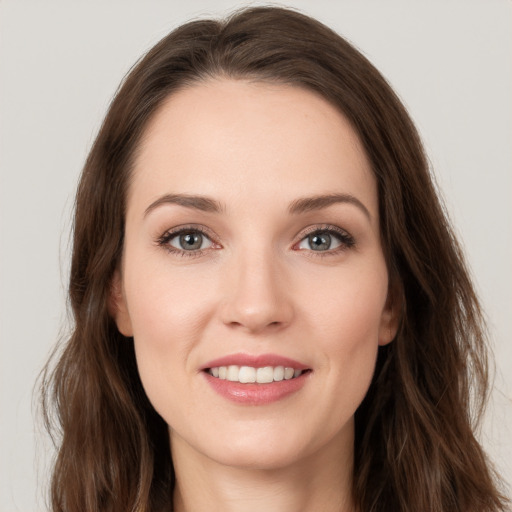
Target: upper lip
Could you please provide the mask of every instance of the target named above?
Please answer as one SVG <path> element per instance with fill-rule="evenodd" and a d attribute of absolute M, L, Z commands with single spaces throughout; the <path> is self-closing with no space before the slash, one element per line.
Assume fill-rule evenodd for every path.
<path fill-rule="evenodd" d="M 302 370 L 310 369 L 309 367 L 293 359 L 275 354 L 266 354 L 254 355 L 239 353 L 221 357 L 210 361 L 200 368 L 203 370 L 224 366 L 229 366 L 233 365 L 242 366 L 247 366 L 257 368 L 282 366 Z"/>

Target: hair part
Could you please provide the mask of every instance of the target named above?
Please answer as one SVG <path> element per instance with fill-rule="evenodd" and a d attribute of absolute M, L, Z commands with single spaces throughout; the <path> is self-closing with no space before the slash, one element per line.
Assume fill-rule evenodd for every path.
<path fill-rule="evenodd" d="M 380 349 L 375 374 L 368 394 L 356 414 L 356 430 L 353 493 L 360 511 L 496 512 L 504 509 L 506 500 L 497 489 L 497 480 L 474 434 L 488 391 L 486 335 L 482 314 L 463 257 L 438 198 L 418 133 L 401 102 L 377 70 L 349 43 L 319 22 L 289 9 L 258 7 L 238 11 L 224 21 L 207 20 L 193 21 L 177 28 L 150 50 L 129 73 L 116 94 L 84 166 L 76 197 L 69 296 L 74 322 L 73 331 L 54 369 L 47 365 L 43 381 L 43 404 L 49 429 L 52 406 L 62 433 L 51 486 L 52 511 L 154 511 L 168 509 L 175 483 L 166 424 L 149 403 L 138 376 L 132 339 L 121 336 L 109 312 L 110 285 L 122 253 L 127 193 L 134 161 L 147 124 L 166 98 L 181 88 L 215 78 L 269 81 L 306 88 L 324 97 L 350 121 L 365 148 L 378 184 L 381 236 L 396 303 L 402 308 L 402 322 L 395 340 Z"/>

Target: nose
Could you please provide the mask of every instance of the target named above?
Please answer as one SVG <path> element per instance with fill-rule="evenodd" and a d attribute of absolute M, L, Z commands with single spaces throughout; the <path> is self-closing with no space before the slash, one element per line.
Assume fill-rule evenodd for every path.
<path fill-rule="evenodd" d="M 223 285 L 223 303 L 221 307 L 222 322 L 232 328 L 238 328 L 254 334 L 267 331 L 275 332 L 289 325 L 292 320 L 294 313 L 291 290 L 286 281 L 286 273 L 270 250 L 266 254 L 262 252 L 242 255 L 231 261 L 228 266 Z"/>

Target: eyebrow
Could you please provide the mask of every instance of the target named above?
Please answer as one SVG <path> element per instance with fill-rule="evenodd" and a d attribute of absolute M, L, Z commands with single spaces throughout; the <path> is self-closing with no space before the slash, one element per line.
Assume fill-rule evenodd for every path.
<path fill-rule="evenodd" d="M 205 196 L 200 196 L 184 194 L 166 194 L 149 205 L 144 212 L 144 216 L 146 216 L 152 211 L 158 207 L 165 204 L 176 204 L 184 207 L 212 213 L 219 213 L 224 210 L 220 202 Z"/>
<path fill-rule="evenodd" d="M 343 203 L 351 204 L 357 207 L 371 220 L 371 215 L 368 209 L 361 201 L 351 194 L 330 194 L 326 195 L 319 195 L 317 196 L 300 198 L 292 202 L 289 207 L 289 214 L 299 214 L 326 208 L 334 204 Z"/>
<path fill-rule="evenodd" d="M 364 204 L 354 196 L 349 194 L 327 194 L 301 198 L 294 200 L 289 206 L 288 210 L 290 214 L 296 215 L 326 208 L 334 204 L 343 203 L 351 204 L 357 207 L 371 220 L 371 214 Z M 211 213 L 219 213 L 225 210 L 223 206 L 220 202 L 206 196 L 202 196 L 185 194 L 167 194 L 162 196 L 149 205 L 144 212 L 145 217 L 152 211 L 162 205 L 167 204 L 176 204 L 185 207 Z"/>

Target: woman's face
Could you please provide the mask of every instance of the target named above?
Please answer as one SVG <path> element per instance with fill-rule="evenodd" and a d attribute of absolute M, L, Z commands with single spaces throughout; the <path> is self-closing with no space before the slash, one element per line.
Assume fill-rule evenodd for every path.
<path fill-rule="evenodd" d="M 290 86 L 218 79 L 189 87 L 171 96 L 159 110 L 146 130 L 135 164 L 127 200 L 125 243 L 121 267 L 114 279 L 112 298 L 118 327 L 123 334 L 134 337 L 139 374 L 150 401 L 169 426 L 174 453 L 193 453 L 233 467 L 278 468 L 321 453 L 337 455 L 353 445 L 353 417 L 370 384 L 379 344 L 389 343 L 395 332 L 395 322 L 388 299 L 388 275 L 380 240 L 376 183 L 361 144 L 347 120 L 325 100 L 309 91 Z"/>

